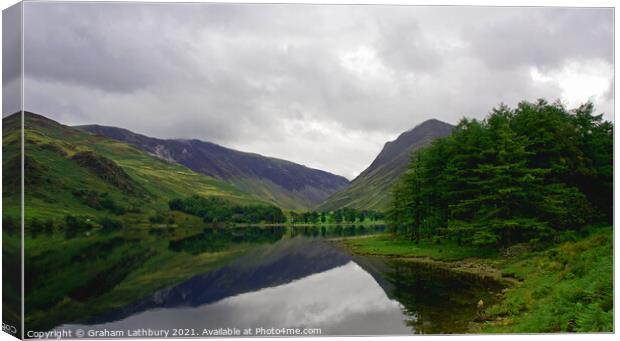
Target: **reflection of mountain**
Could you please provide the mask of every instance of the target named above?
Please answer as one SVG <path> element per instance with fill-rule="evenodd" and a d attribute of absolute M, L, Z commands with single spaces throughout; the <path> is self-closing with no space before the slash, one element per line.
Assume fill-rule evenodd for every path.
<path fill-rule="evenodd" d="M 163 309 L 153 309 L 132 315 L 119 321 L 88 326 L 72 325 L 61 326 L 63 329 L 116 330 L 130 330 L 138 328 L 165 329 L 182 329 L 195 330 L 198 337 L 202 329 L 210 330 L 224 328 L 251 329 L 255 336 L 267 336 L 256 332 L 256 328 L 320 328 L 323 335 L 363 335 L 410 334 L 411 330 L 402 322 L 407 319 L 397 301 L 390 300 L 369 274 L 355 263 L 351 261 L 343 265 L 332 269 L 307 276 L 289 283 L 224 298 L 215 302 L 195 307 L 179 307 Z"/>
<path fill-rule="evenodd" d="M 181 284 L 165 289 L 145 298 L 134 304 L 108 314 L 86 321 L 94 324 L 123 319 L 131 315 L 156 308 L 195 307 L 211 303 L 238 294 L 256 291 L 260 289 L 284 284 L 343 265 L 350 261 L 350 257 L 327 242 L 319 240 L 310 240 L 303 238 L 296 238 L 281 241 L 264 248 L 260 248 L 243 256 L 228 266 L 195 277 Z"/>
<path fill-rule="evenodd" d="M 394 287 L 392 283 L 385 278 L 385 274 L 390 271 L 390 267 L 386 261 L 386 259 L 381 257 L 368 257 L 360 255 L 354 254 L 350 254 L 352 260 L 372 277 L 383 290 L 389 299 L 394 299 L 393 295 Z"/>
<path fill-rule="evenodd" d="M 149 296 L 136 303 L 104 316 L 86 321 L 93 330 L 119 330 L 141 328 L 307 328 L 318 327 L 328 335 L 363 335 L 425 333 L 463 333 L 476 315 L 476 303 L 480 299 L 492 304 L 494 293 L 502 289 L 497 283 L 475 276 L 428 264 L 383 258 L 349 255 L 322 239 L 298 238 L 285 238 L 272 244 L 255 248 L 230 264 Z M 79 325 L 65 325 L 60 328 L 86 328 Z"/>

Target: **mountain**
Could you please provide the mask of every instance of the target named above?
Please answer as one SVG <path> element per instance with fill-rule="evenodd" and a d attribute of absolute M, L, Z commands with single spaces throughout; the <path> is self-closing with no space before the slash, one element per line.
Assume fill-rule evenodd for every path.
<path fill-rule="evenodd" d="M 125 129 L 96 125 L 76 126 L 80 130 L 109 138 L 133 145 L 153 155 L 165 160 L 181 164 L 195 171 L 232 184 L 238 188 L 259 198 L 276 204 L 284 208 L 295 209 L 307 209 L 315 206 L 323 201 L 332 194 L 348 186 L 349 182 L 346 178 L 323 171 L 306 167 L 295 163 L 279 159 L 267 157 L 257 154 L 238 151 L 212 143 L 194 139 L 189 140 L 179 139 L 159 139 L 138 134 Z"/>
<path fill-rule="evenodd" d="M 193 171 L 181 165 L 164 161 L 128 144 L 84 132 L 59 123 L 37 114 L 24 112 L 24 157 L 26 214 L 28 218 L 61 219 L 67 214 L 91 217 L 105 217 L 112 213 L 137 221 L 147 221 L 146 217 L 160 211 L 168 211 L 168 199 L 186 197 L 194 194 L 220 197 L 236 203 L 259 203 L 260 201 L 227 183 Z M 21 158 L 20 153 L 21 113 L 3 118 L 3 198 L 6 215 L 19 216 Z"/>
<path fill-rule="evenodd" d="M 345 207 L 350 207 L 362 209 L 384 210 L 389 202 L 390 188 L 405 171 L 412 153 L 438 138 L 450 135 L 454 127 L 447 123 L 435 119 L 431 119 L 424 122 L 412 129 L 401 134 L 396 140 L 387 142 L 382 150 L 369 167 L 353 180 L 349 187 L 332 195 L 317 208 L 323 211 L 329 211 Z"/>

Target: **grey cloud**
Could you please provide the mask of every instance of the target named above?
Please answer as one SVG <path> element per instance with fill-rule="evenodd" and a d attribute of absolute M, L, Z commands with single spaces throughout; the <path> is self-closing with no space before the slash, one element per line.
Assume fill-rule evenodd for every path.
<path fill-rule="evenodd" d="M 3 105 L 3 117 L 18 111 L 21 109 L 21 40 L 21 14 L 22 16 L 21 4 L 16 4 L 3 11 L 2 30 L 2 59 Z"/>
<path fill-rule="evenodd" d="M 561 70 L 568 61 L 586 63 L 597 58 L 612 64 L 613 11 L 603 9 L 357 6 L 186 4 L 136 3 L 50 3 L 32 2 L 27 4 L 25 41 L 27 109 L 43 113 L 68 124 L 96 123 L 113 125 L 164 138 L 197 138 L 299 162 L 351 177 L 363 170 L 387 140 L 431 117 L 454 123 L 464 116 L 481 117 L 501 101 L 513 106 L 519 101 L 546 97 L 552 101 L 563 93 L 556 83 L 537 83 L 530 77 L 531 68 Z M 367 51 L 351 66 L 342 61 L 360 51 Z M 607 108 L 611 94 L 602 97 Z"/>
<path fill-rule="evenodd" d="M 427 38 L 421 28 L 418 22 L 410 17 L 398 18 L 381 16 L 378 21 L 379 33 L 376 43 L 383 59 L 392 66 L 398 69 L 404 69 L 404 71 L 416 71 L 429 73 L 441 66 L 444 57 L 438 52 L 434 46 L 433 41 Z"/>
<path fill-rule="evenodd" d="M 181 52 L 186 50 L 182 41 L 176 41 L 174 45 L 168 44 L 160 22 L 154 21 L 150 13 L 138 4 L 109 3 L 104 5 L 95 3 L 52 3 L 26 3 L 25 11 L 24 54 L 25 72 L 29 76 L 52 81 L 74 82 L 86 86 L 96 87 L 110 92 L 128 92 L 143 88 L 167 78 L 186 72 L 181 66 L 184 58 Z"/>
<path fill-rule="evenodd" d="M 463 37 L 470 39 L 472 51 L 491 66 L 495 68 L 506 68 L 523 65 L 536 65 L 542 68 L 557 68 L 563 60 L 574 59 L 600 58 L 612 63 L 613 57 L 613 11 L 609 9 L 585 8 L 526 8 L 520 9 L 510 8 L 492 9 L 493 15 L 489 21 L 480 21 L 463 31 Z"/>

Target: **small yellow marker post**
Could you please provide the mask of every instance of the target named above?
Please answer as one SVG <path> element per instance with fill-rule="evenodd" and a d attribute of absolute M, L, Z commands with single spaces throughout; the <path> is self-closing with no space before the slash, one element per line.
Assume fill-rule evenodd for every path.
<path fill-rule="evenodd" d="M 480 299 L 477 304 L 477 316 L 476 320 L 481 321 L 483 321 L 484 309 L 484 301 L 481 299 Z"/>

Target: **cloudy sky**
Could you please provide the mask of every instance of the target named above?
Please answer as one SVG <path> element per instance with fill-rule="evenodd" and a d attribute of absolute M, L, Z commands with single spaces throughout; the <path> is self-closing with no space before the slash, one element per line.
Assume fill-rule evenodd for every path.
<path fill-rule="evenodd" d="M 570 107 L 590 99 L 608 120 L 613 120 L 613 15 L 612 9 L 375 6 L 88 3 L 25 3 L 25 108 L 71 125 L 94 123 L 124 127 L 137 132 L 161 138 L 199 138 L 233 148 L 278 157 L 353 178 L 370 164 L 385 142 L 431 117 L 455 124 L 463 116 L 482 118 L 500 101 L 512 106 L 521 100 L 560 99 Z M 17 74 L 5 74 L 5 86 L 15 83 Z M 4 115 L 14 110 L 10 105 L 4 105 Z"/>

